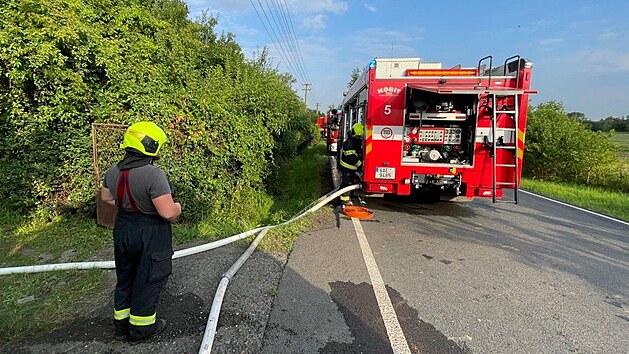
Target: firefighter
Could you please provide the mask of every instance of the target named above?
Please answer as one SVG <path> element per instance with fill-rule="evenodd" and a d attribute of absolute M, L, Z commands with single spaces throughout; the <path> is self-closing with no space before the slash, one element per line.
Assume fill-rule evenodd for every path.
<path fill-rule="evenodd" d="M 119 340 L 127 339 L 133 344 L 162 332 L 166 325 L 166 320 L 156 318 L 156 307 L 161 291 L 172 271 L 172 221 L 181 214 L 181 205 L 173 201 L 172 188 L 164 171 L 152 163 L 159 158 L 160 149 L 167 139 L 165 132 L 153 122 L 140 122 L 132 125 L 125 131 L 123 143 L 119 146 L 127 153 L 119 163 L 113 165 L 105 174 L 101 191 L 102 200 L 117 207 L 117 214 L 113 234 L 117 282 L 114 295 L 114 319 L 115 337 Z"/>
<path fill-rule="evenodd" d="M 339 127 L 338 126 L 338 112 L 336 109 L 332 109 L 331 111 L 329 123 L 333 126 Z"/>
<path fill-rule="evenodd" d="M 364 127 L 361 123 L 356 123 L 351 128 L 348 139 L 343 142 L 342 149 L 342 153 L 340 161 L 340 167 L 342 174 L 342 179 L 340 189 L 354 184 L 361 179 L 359 177 L 359 172 L 362 165 L 362 142 L 364 131 Z M 347 192 L 340 196 L 340 200 L 343 206 L 352 205 L 351 198 L 351 192 Z"/>

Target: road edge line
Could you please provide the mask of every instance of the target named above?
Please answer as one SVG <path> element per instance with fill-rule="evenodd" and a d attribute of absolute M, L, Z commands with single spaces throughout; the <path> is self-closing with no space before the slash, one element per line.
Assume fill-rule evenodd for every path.
<path fill-rule="evenodd" d="M 376 298 L 389 340 L 392 349 L 394 353 L 411 353 L 409 346 L 398 319 L 385 285 L 370 247 L 363 229 L 358 219 L 352 217 L 352 221 L 369 275 Z"/>

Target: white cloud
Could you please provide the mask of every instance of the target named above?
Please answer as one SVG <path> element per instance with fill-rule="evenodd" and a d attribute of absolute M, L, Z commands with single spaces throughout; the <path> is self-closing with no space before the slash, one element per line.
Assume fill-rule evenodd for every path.
<path fill-rule="evenodd" d="M 629 73 L 629 52 L 624 52 L 608 49 L 598 49 L 580 53 L 580 56 L 587 70 L 591 70 L 595 72 Z"/>
<path fill-rule="evenodd" d="M 326 20 L 324 15 L 322 14 L 318 14 L 312 17 L 308 17 L 304 18 L 303 22 L 303 26 L 306 28 L 311 29 L 322 29 L 326 27 Z"/>
<path fill-rule="evenodd" d="M 609 40 L 614 39 L 620 36 L 621 34 L 620 32 L 606 31 L 601 33 L 600 32 L 597 36 L 597 39 L 602 40 Z"/>
<path fill-rule="evenodd" d="M 330 12 L 336 14 L 341 14 L 348 10 L 348 5 L 346 1 L 324 0 L 285 0 L 285 2 L 288 6 L 291 12 L 301 14 L 306 14 Z"/>
<path fill-rule="evenodd" d="M 577 73 L 586 74 L 624 74 L 629 73 L 629 52 L 626 48 L 620 50 L 616 49 L 597 47 L 590 47 L 574 52 L 565 53 L 563 56 L 553 58 L 549 63 L 555 64 L 560 63 L 562 68 L 561 70 L 571 74 Z"/>
<path fill-rule="evenodd" d="M 377 12 L 377 8 L 371 5 L 367 4 L 364 5 L 367 10 L 373 13 Z"/>
<path fill-rule="evenodd" d="M 207 10 L 211 13 L 219 13 L 223 14 L 228 13 L 234 15 L 245 15 L 253 11 L 253 9 L 249 0 L 185 0 L 191 9 L 191 12 L 195 13 L 199 13 L 203 10 Z"/>
<path fill-rule="evenodd" d="M 588 19 L 590 20 L 575 21 L 571 22 L 566 25 L 567 30 L 590 30 L 598 28 L 605 25 L 608 22 L 604 19 Z"/>
<path fill-rule="evenodd" d="M 543 39 L 538 41 L 537 43 L 542 46 L 550 46 L 558 44 L 563 42 L 565 40 L 562 38 L 550 38 L 546 39 Z"/>

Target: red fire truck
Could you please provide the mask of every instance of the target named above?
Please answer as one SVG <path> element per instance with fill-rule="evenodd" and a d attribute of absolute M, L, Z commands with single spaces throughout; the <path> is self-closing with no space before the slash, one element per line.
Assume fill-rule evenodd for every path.
<path fill-rule="evenodd" d="M 326 144 L 327 150 L 329 155 L 335 155 L 338 151 L 338 143 L 337 143 L 339 135 L 339 125 L 341 121 L 342 116 L 342 112 L 338 109 L 335 115 L 333 111 L 329 111 L 326 115 Z"/>
<path fill-rule="evenodd" d="M 427 195 L 445 200 L 461 200 L 481 197 L 502 198 L 504 188 L 515 189 L 514 200 L 517 204 L 517 191 L 520 181 L 529 95 L 538 92 L 530 90 L 532 62 L 518 56 L 509 57 L 502 66 L 494 67 L 492 55 L 479 60 L 477 67 L 443 68 L 441 63 L 423 61 L 418 58 L 375 58 L 345 95 L 342 105 L 342 120 L 340 126 L 338 157 L 342 156 L 342 143 L 354 123 L 365 124 L 362 181 L 365 194 L 387 194 L 408 195 L 415 190 L 423 190 Z"/>
<path fill-rule="evenodd" d="M 319 128 L 320 136 L 323 137 L 321 138 L 326 137 L 327 131 L 327 114 L 326 116 L 322 116 L 317 118 L 317 124 Z"/>

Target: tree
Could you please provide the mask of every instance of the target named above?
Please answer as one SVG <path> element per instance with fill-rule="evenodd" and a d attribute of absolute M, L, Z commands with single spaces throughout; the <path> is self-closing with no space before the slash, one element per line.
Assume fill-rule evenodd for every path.
<path fill-rule="evenodd" d="M 612 130 L 619 132 L 629 132 L 629 117 L 614 117 L 610 116 L 600 121 L 594 121 L 590 122 L 591 124 L 591 130 L 595 131 L 599 131 L 608 132 Z"/>
<path fill-rule="evenodd" d="M 568 117 L 569 117 L 576 120 L 580 122 L 585 122 L 587 119 L 584 113 L 580 112 L 569 112 L 571 113 L 567 113 Z"/>
<path fill-rule="evenodd" d="M 361 74 L 361 70 L 358 68 L 353 68 L 352 71 L 350 78 L 350 81 L 348 82 L 347 86 L 348 90 L 357 80 L 360 76 Z"/>

